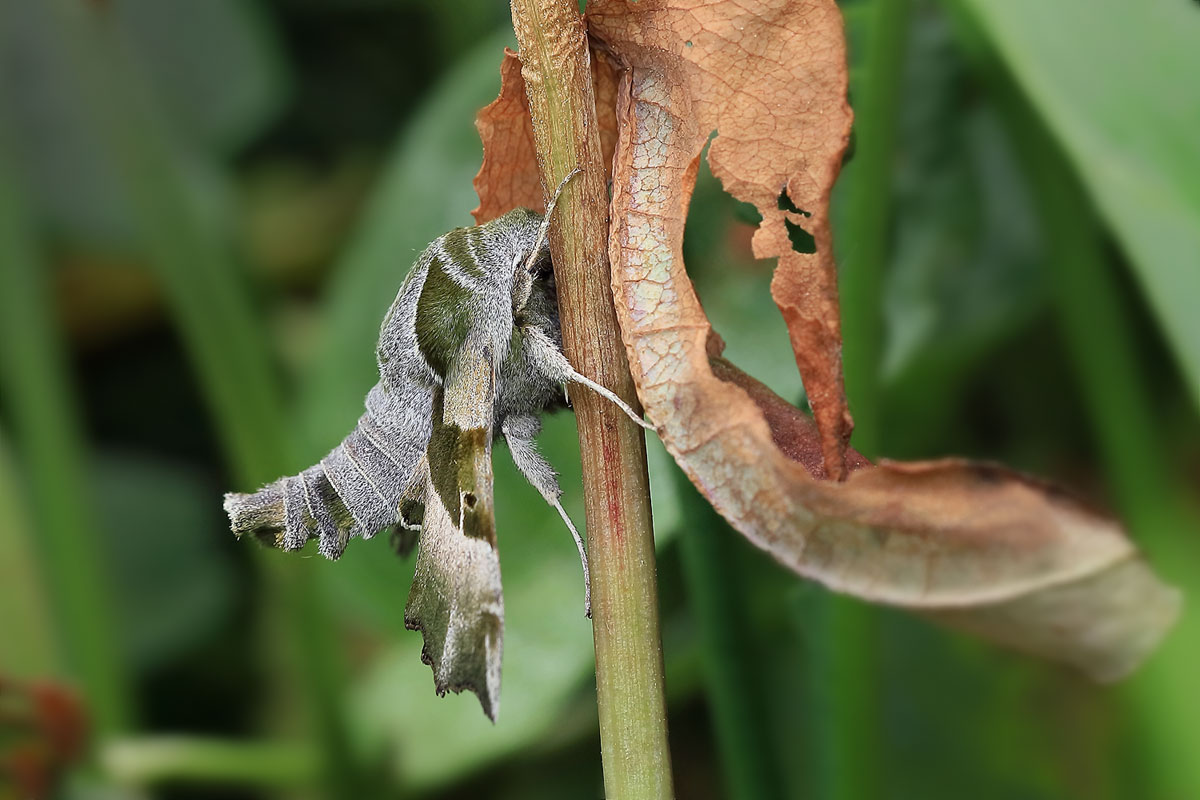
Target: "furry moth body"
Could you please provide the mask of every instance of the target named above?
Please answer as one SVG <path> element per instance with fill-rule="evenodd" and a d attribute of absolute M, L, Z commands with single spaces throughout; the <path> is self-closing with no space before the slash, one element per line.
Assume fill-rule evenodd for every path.
<path fill-rule="evenodd" d="M 424 634 L 423 660 L 433 668 L 437 692 L 475 691 L 486 714 L 494 720 L 498 709 L 503 622 L 503 607 L 493 514 L 491 450 L 493 437 L 503 434 L 518 469 L 561 515 L 578 545 L 587 583 L 587 563 L 582 541 L 562 508 L 556 474 L 535 448 L 541 412 L 565 405 L 564 383 L 582 383 L 617 404 L 639 424 L 649 427 L 615 395 L 576 372 L 562 354 L 554 281 L 546 235 L 554 201 L 545 216 L 520 208 L 477 227 L 455 229 L 433 241 L 415 263 L 383 321 L 377 352 L 380 380 L 366 395 L 366 408 L 355 429 L 321 461 L 297 475 L 283 478 L 251 494 L 227 494 L 224 503 L 235 534 L 250 533 L 282 549 L 297 550 L 314 538 L 322 555 L 337 560 L 351 537 L 369 538 L 390 528 L 402 553 L 411 548 L 414 532 L 419 541 L 414 580 L 405 611 L 405 625 Z"/>

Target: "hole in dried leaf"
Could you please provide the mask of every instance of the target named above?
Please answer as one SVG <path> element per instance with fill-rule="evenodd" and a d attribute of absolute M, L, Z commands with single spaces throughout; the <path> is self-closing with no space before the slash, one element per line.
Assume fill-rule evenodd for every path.
<path fill-rule="evenodd" d="M 803 254 L 813 254 L 817 252 L 817 249 L 814 237 L 800 225 L 789 220 L 785 219 L 784 221 L 792 247 L 797 252 Z M 798 213 L 806 213 L 802 211 Z"/>
<path fill-rule="evenodd" d="M 789 196 L 785 187 L 781 192 L 777 200 L 777 207 L 781 210 L 804 215 L 806 217 L 812 217 L 811 213 L 804 210 L 796 206 Z"/>
<path fill-rule="evenodd" d="M 752 203 L 734 200 L 733 213 L 735 219 L 740 222 L 756 226 L 762 221 L 762 217 L 755 206 Z"/>
<path fill-rule="evenodd" d="M 726 353 L 730 359 L 761 379 L 777 394 L 792 399 L 804 395 L 799 374 L 793 367 L 794 357 L 784 320 L 770 294 L 774 263 L 756 259 L 752 253 L 751 236 L 763 219 L 753 204 L 739 201 L 727 192 L 713 175 L 707 162 L 702 160 L 699 167 L 696 187 L 684 235 L 684 260 L 689 276 L 714 329 L 720 332 L 726 343 Z"/>

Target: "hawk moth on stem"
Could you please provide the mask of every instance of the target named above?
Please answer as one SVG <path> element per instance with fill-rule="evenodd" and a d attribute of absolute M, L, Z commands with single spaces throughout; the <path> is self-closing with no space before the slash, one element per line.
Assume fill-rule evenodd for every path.
<path fill-rule="evenodd" d="M 405 627 L 423 632 L 422 660 L 433 668 L 437 692 L 471 690 L 493 722 L 498 712 L 503 620 L 503 606 L 493 513 L 492 439 L 502 433 L 519 470 L 564 520 L 578 548 L 584 571 L 586 613 L 590 616 L 589 576 L 584 543 L 562 506 L 556 475 L 534 446 L 542 412 L 566 406 L 565 384 L 580 383 L 615 403 L 642 427 L 653 429 L 613 393 L 578 373 L 562 354 L 556 292 L 546 232 L 558 199 L 577 169 L 560 182 L 544 216 L 521 207 L 479 226 L 455 229 L 435 239 L 417 259 L 382 322 L 377 354 L 380 378 L 366 395 L 366 409 L 353 431 L 322 460 L 297 475 L 282 478 L 252 494 L 227 493 L 224 505 L 236 535 L 248 533 L 284 550 L 296 550 L 317 538 L 319 553 L 336 561 L 351 537 L 367 538 L 391 528 L 398 553 L 405 554 L 419 541 L 414 579 L 405 610 Z"/>

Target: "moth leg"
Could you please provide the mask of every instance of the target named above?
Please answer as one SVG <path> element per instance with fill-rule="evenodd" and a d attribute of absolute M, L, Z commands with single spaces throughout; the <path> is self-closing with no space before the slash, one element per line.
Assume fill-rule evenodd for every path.
<path fill-rule="evenodd" d="M 502 431 L 515 464 L 528 481 L 558 512 L 570 531 L 578 549 L 582 565 L 585 588 L 585 615 L 591 618 L 590 585 L 590 574 L 585 545 L 580 535 L 560 503 L 561 491 L 554 470 L 536 449 L 535 438 L 541 427 L 540 419 L 532 415 L 508 415 L 502 425 Z"/>
<path fill-rule="evenodd" d="M 630 407 L 614 393 L 576 371 L 563 354 L 540 328 L 530 325 L 522 329 L 528 344 L 531 363 L 551 379 L 564 383 L 574 382 L 586 386 L 613 403 L 623 411 L 638 425 L 648 430 L 655 430 L 653 426 L 646 422 Z"/>

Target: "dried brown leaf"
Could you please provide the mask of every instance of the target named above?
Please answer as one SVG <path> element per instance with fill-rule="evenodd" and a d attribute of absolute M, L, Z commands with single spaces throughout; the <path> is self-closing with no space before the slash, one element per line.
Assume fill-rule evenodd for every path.
<path fill-rule="evenodd" d="M 851 452 L 845 482 L 820 480 L 811 424 L 763 386 L 724 362 L 682 263 L 682 231 L 702 145 L 712 127 L 721 128 L 709 154 L 726 187 L 765 212 L 754 246 L 761 256 L 778 253 L 784 215 L 771 208 L 770 188 L 786 186 L 789 200 L 807 211 L 818 254 L 807 258 L 783 252 L 773 288 L 788 320 L 795 348 L 821 362 L 824 379 L 805 378 L 821 424 L 820 449 L 835 478 L 841 461 L 829 457 L 849 428 L 827 418 L 842 407 L 837 365 L 838 338 L 826 206 L 849 119 L 842 102 L 842 31 L 833 0 L 779 0 L 721 3 L 602 0 L 589 6 L 592 30 L 627 68 L 618 95 L 619 141 L 614 169 L 610 252 L 617 309 L 640 399 L 670 452 L 718 510 L 742 533 L 794 571 L 845 593 L 910 609 L 1007 644 L 1079 667 L 1099 679 L 1114 679 L 1133 669 L 1166 632 L 1178 611 L 1179 593 L 1158 581 L 1117 525 L 1053 490 L 1002 468 L 956 461 L 870 466 Z"/>
<path fill-rule="evenodd" d="M 611 171 L 619 132 L 616 115 L 616 103 L 618 88 L 618 73 L 610 58 L 601 51 L 591 51 L 591 64 L 597 120 L 598 136 L 600 143 L 602 162 L 605 167 L 607 179 L 611 179 Z"/>
<path fill-rule="evenodd" d="M 520 206 L 543 212 L 545 205 L 520 55 L 505 47 L 504 57 L 500 67 L 501 89 L 498 98 L 479 112 L 475 123 L 483 144 L 484 159 L 473 183 L 481 203 L 472 213 L 478 225 Z M 606 172 L 610 172 L 617 135 L 615 110 L 617 74 L 609 60 L 601 53 L 594 53 L 591 64 L 596 102 L 598 132 L 602 159 Z"/>
<path fill-rule="evenodd" d="M 714 174 L 734 197 L 754 205 L 763 218 L 751 242 L 758 258 L 779 258 L 771 290 L 788 326 L 792 345 L 822 438 L 821 444 L 828 472 L 836 480 L 844 476 L 843 454 L 852 426 L 843 391 L 837 281 L 828 215 L 830 194 L 851 129 L 851 113 L 846 101 L 847 76 L 841 15 L 832 0 L 749 0 L 715 3 L 701 1 L 629 3 L 625 0 L 594 0 L 588 4 L 589 30 L 623 63 L 639 74 L 652 72 L 670 93 L 671 138 L 670 170 L 677 176 L 694 174 L 702 147 L 716 130 L 707 158 Z M 686 211 L 693 183 L 675 181 L 673 204 Z"/>
<path fill-rule="evenodd" d="M 480 170 L 474 179 L 474 185 L 481 204 L 472 212 L 477 224 L 482 224 L 501 215 L 514 208 L 523 206 L 541 212 L 545 210 L 524 78 L 521 73 L 521 62 L 517 53 L 506 47 L 500 69 L 501 87 L 499 97 L 477 114 L 476 125 L 483 144 L 484 156 Z"/>

